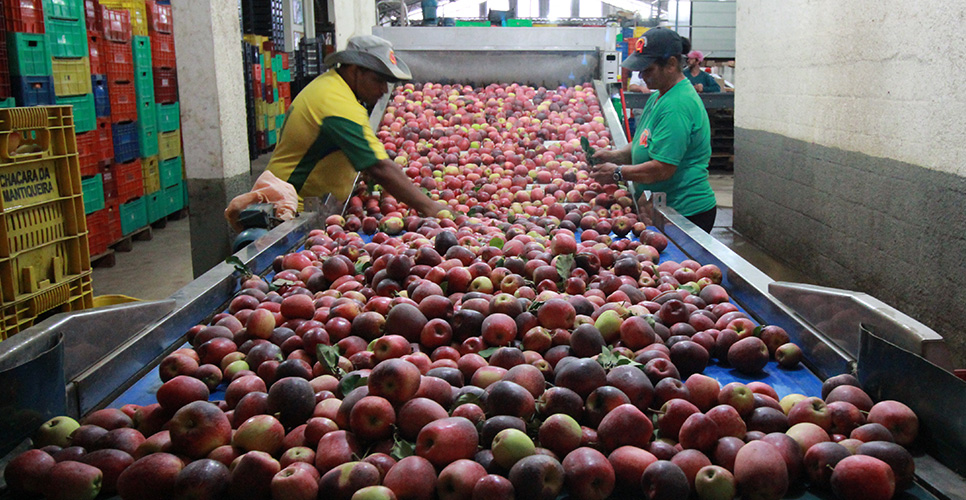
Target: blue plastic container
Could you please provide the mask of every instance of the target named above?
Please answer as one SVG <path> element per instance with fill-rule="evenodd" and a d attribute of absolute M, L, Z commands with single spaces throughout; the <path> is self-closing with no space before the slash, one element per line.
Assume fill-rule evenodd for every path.
<path fill-rule="evenodd" d="M 52 76 L 30 77 L 15 77 L 11 76 L 12 92 L 18 106 L 23 107 L 28 107 L 44 105 L 54 105 L 56 102 L 56 98 Z"/>
<path fill-rule="evenodd" d="M 140 151 L 137 121 L 132 122 L 118 123 L 112 124 L 112 132 L 114 149 L 115 163 L 126 163 L 140 157 Z"/>
<path fill-rule="evenodd" d="M 110 100 L 108 88 L 108 81 L 106 75 L 92 75 L 92 87 L 95 101 L 96 115 L 98 117 L 110 117 Z"/>

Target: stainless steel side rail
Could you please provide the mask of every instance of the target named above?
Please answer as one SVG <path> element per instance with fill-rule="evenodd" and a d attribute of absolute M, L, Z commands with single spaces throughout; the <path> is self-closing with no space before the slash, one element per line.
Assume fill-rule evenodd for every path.
<path fill-rule="evenodd" d="M 733 251 L 662 202 L 661 193 L 655 193 L 653 219 L 656 226 L 689 257 L 703 264 L 713 264 L 722 269 L 722 284 L 728 291 L 731 298 L 762 324 L 774 324 L 786 329 L 792 341 L 802 348 L 806 364 L 818 376 L 823 379 L 837 374 L 851 372 L 854 364 L 854 356 L 845 351 L 797 316 L 794 311 L 769 292 L 769 285 L 775 281 Z"/>

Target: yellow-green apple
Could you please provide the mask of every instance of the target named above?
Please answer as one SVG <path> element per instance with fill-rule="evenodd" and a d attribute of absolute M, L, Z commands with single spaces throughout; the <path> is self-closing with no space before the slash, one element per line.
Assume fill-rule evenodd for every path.
<path fill-rule="evenodd" d="M 509 428 L 503 430 L 496 434 L 492 441 L 491 448 L 494 458 L 494 462 L 501 467 L 508 470 L 518 461 L 523 458 L 534 454 L 535 450 L 535 446 L 533 442 L 526 433 L 514 428 Z"/>
<path fill-rule="evenodd" d="M 697 474 L 694 481 L 695 491 L 699 500 L 732 500 L 736 495 L 736 482 L 732 473 L 725 468 L 715 465 L 709 465 L 700 469 Z"/>
<path fill-rule="evenodd" d="M 885 462 L 875 457 L 864 455 L 853 455 L 843 459 L 836 464 L 830 479 L 831 488 L 837 497 L 843 500 L 887 500 L 892 498 L 896 489 L 895 476 L 891 467 Z"/>
<path fill-rule="evenodd" d="M 803 394 L 791 393 L 781 398 L 779 402 L 782 409 L 787 415 L 793 406 L 800 401 L 805 399 L 808 397 Z"/>
<path fill-rule="evenodd" d="M 559 456 L 565 456 L 579 446 L 581 441 L 581 428 L 579 424 L 572 416 L 562 413 L 558 413 L 547 417 L 540 426 L 538 433 L 538 438 L 541 446 L 550 450 Z"/>
<path fill-rule="evenodd" d="M 215 405 L 206 401 L 196 401 L 186 405 L 175 412 L 168 426 L 172 449 L 191 458 L 200 458 L 206 456 L 217 447 L 230 443 L 232 431 L 230 423 L 224 413 Z"/>
<path fill-rule="evenodd" d="M 564 470 L 566 490 L 577 498 L 590 499 L 607 499 L 614 489 L 616 480 L 614 468 L 605 455 L 593 448 L 581 447 L 567 454 L 561 464 Z"/>
<path fill-rule="evenodd" d="M 351 500 L 396 500 L 397 497 L 390 488 L 380 485 L 375 485 L 373 486 L 368 486 L 356 491 L 351 498 Z"/>
<path fill-rule="evenodd" d="M 231 444 L 246 451 L 263 451 L 273 456 L 280 451 L 285 435 L 285 430 L 281 423 L 274 417 L 270 415 L 256 415 L 242 423 L 232 437 Z"/>
<path fill-rule="evenodd" d="M 777 500 L 783 497 L 787 491 L 789 484 L 787 467 L 780 451 L 773 445 L 764 441 L 756 440 L 746 444 L 738 451 L 735 461 L 735 469 L 734 474 L 739 491 L 743 498 L 766 500 Z"/>

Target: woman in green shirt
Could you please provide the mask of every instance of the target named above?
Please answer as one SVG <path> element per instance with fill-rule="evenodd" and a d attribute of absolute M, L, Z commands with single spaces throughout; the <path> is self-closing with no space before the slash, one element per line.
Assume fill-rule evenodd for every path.
<path fill-rule="evenodd" d="M 703 104 L 693 87 L 682 72 L 682 56 L 690 50 L 690 42 L 669 29 L 656 28 L 648 31 L 639 39 L 634 51 L 621 65 L 627 69 L 640 72 L 648 88 L 653 91 L 645 106 L 634 139 L 621 150 L 600 150 L 593 156 L 599 163 L 592 174 L 593 178 L 603 184 L 627 180 L 635 182 L 638 198 L 646 190 L 666 193 L 668 205 L 709 234 L 714 225 L 717 210 L 715 196 L 708 179 L 708 165 L 711 154 L 709 120 Z"/>

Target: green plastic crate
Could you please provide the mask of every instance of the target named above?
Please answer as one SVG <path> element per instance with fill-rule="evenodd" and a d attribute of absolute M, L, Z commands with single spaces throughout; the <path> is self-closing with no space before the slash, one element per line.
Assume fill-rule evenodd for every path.
<path fill-rule="evenodd" d="M 180 210 L 184 207 L 184 189 L 181 182 L 179 184 L 169 187 L 163 190 L 165 194 L 166 204 L 166 215 L 171 214 Z"/>
<path fill-rule="evenodd" d="M 282 83 L 291 82 L 291 70 L 279 70 L 277 73 L 277 82 Z"/>
<path fill-rule="evenodd" d="M 182 181 L 182 167 L 181 156 L 160 161 L 159 166 L 159 172 L 162 189 L 176 185 Z"/>
<path fill-rule="evenodd" d="M 151 70 L 152 65 L 152 56 L 151 51 L 150 38 L 146 36 L 133 36 L 132 38 L 133 60 L 135 72 L 145 69 Z"/>
<path fill-rule="evenodd" d="M 279 101 L 279 97 L 278 90 L 277 88 L 273 88 L 273 102 L 275 102 Z"/>
<path fill-rule="evenodd" d="M 143 102 L 147 100 L 154 102 L 154 80 L 152 67 L 136 69 L 134 73 L 134 81 L 136 93 L 136 96 L 139 102 Z"/>
<path fill-rule="evenodd" d="M 157 120 L 157 129 L 159 133 L 175 131 L 180 128 L 180 106 L 179 102 L 168 104 L 156 104 Z"/>
<path fill-rule="evenodd" d="M 280 54 L 277 54 L 272 57 L 271 67 L 277 71 L 278 70 L 282 69 L 282 58 Z"/>
<path fill-rule="evenodd" d="M 506 19 L 506 27 L 532 27 L 533 25 L 532 20 L 520 19 Z"/>
<path fill-rule="evenodd" d="M 97 120 L 95 102 L 93 94 L 86 94 L 86 95 L 63 97 L 57 97 L 55 102 L 59 105 L 69 105 L 73 106 L 73 117 L 75 128 L 75 133 L 82 133 L 92 131 L 97 129 Z"/>
<path fill-rule="evenodd" d="M 137 125 L 140 148 L 142 158 L 153 156 L 159 154 L 159 146 L 157 128 L 157 120 L 154 102 L 151 102 L 149 107 L 142 103 L 139 113 Z"/>
<path fill-rule="evenodd" d="M 276 130 L 281 130 L 284 123 L 285 117 L 284 115 L 279 115 L 275 117 L 275 120 Z"/>
<path fill-rule="evenodd" d="M 0 109 L 16 107 L 16 105 L 15 98 L 11 97 L 6 99 L 0 100 Z"/>
<path fill-rule="evenodd" d="M 69 20 L 79 20 L 85 18 L 85 4 L 84 0 L 43 0 L 43 10 L 46 17 Z"/>
<path fill-rule="evenodd" d="M 455 27 L 488 27 L 491 25 L 489 21 L 473 21 L 455 20 Z"/>
<path fill-rule="evenodd" d="M 146 209 L 145 198 L 142 197 L 119 206 L 119 214 L 121 225 L 122 235 L 127 235 L 147 225 L 147 213 Z"/>
<path fill-rule="evenodd" d="M 146 216 L 146 220 L 148 224 L 152 223 L 165 217 L 168 213 L 165 213 L 167 206 L 167 198 L 164 189 L 153 193 L 147 194 L 142 198 L 145 200 Z"/>
<path fill-rule="evenodd" d="M 102 178 L 102 174 L 97 174 L 89 178 L 82 180 L 82 190 L 85 210 L 85 214 L 90 214 L 101 209 L 105 208 L 105 202 Z"/>
<path fill-rule="evenodd" d="M 8 49 L 8 62 L 11 75 L 24 77 L 29 76 L 52 76 L 52 65 L 48 42 L 45 34 L 18 33 L 8 32 L 6 36 Z"/>
<path fill-rule="evenodd" d="M 271 145 L 275 145 L 277 142 L 277 133 L 275 130 L 271 130 L 267 132 L 268 140 L 268 144 Z"/>
<path fill-rule="evenodd" d="M 47 18 L 44 23 L 51 56 L 57 58 L 77 58 L 89 56 L 86 23 L 86 19 L 74 20 Z"/>

